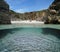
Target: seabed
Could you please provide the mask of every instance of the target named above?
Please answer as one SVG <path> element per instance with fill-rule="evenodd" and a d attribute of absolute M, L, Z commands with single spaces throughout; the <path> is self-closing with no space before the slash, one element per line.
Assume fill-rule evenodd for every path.
<path fill-rule="evenodd" d="M 25 23 L 18 23 L 20 24 L 13 23 L 15 24 L 7 25 L 0 25 L 0 52 L 60 52 L 60 25 L 54 25 L 50 24 L 48 25 L 37 23 L 27 23 L 29 24 Z"/>

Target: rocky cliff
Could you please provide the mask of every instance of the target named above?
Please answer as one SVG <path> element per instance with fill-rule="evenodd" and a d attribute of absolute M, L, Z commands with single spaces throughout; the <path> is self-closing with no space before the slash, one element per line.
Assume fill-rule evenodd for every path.
<path fill-rule="evenodd" d="M 11 22 L 10 23 L 9 11 L 9 6 L 4 0 L 0 0 L 0 24 L 10 24 Z"/>
<path fill-rule="evenodd" d="M 11 19 L 12 21 L 23 20 L 34 20 L 41 21 L 45 21 L 45 19 L 47 15 L 47 10 L 38 11 L 28 12 L 21 14 L 23 13 L 17 13 L 11 10 L 10 9 Z"/>
<path fill-rule="evenodd" d="M 48 17 L 46 19 L 46 23 L 51 23 L 56 24 L 60 24 L 60 0 L 54 0 L 52 4 L 49 6 L 48 11 Z"/>

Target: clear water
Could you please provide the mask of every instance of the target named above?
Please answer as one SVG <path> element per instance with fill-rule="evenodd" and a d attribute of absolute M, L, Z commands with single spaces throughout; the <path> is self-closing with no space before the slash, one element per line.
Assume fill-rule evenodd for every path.
<path fill-rule="evenodd" d="M 20 28 L 14 28 L 2 30 L 0 30 L 0 52 L 60 52 L 60 30 L 51 28 L 37 28 L 29 27 L 31 28 L 27 27 L 23 28 L 24 27 Z"/>

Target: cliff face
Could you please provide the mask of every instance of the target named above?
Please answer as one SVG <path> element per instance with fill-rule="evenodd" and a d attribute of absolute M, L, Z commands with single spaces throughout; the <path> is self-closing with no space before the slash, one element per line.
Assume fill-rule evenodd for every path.
<path fill-rule="evenodd" d="M 54 0 L 54 1 L 50 7 L 49 8 L 49 9 L 51 13 L 51 14 L 56 15 L 58 15 L 60 12 L 60 0 Z"/>
<path fill-rule="evenodd" d="M 9 13 L 9 6 L 4 0 L 0 0 L 0 24 L 10 24 L 10 20 Z"/>
<path fill-rule="evenodd" d="M 48 9 L 48 16 L 46 20 L 46 23 L 51 23 L 56 24 L 60 24 L 60 0 L 54 0 L 54 1 L 50 6 Z"/>
<path fill-rule="evenodd" d="M 23 19 L 30 20 L 35 20 L 40 21 L 44 21 L 44 17 L 45 18 L 47 14 L 46 13 L 47 10 L 43 10 L 41 11 L 37 11 L 26 13 L 23 14 Z"/>
<path fill-rule="evenodd" d="M 22 20 L 35 20 L 40 21 L 44 21 L 47 15 L 46 11 L 47 13 L 47 10 L 41 10 L 43 11 L 38 11 L 30 12 L 22 13 L 24 14 L 13 12 L 14 11 L 10 11 L 11 17 L 12 22 L 13 21 Z"/>

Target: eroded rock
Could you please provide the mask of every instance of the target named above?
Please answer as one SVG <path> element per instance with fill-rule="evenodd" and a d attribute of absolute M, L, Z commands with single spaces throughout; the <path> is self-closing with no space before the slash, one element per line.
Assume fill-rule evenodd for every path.
<path fill-rule="evenodd" d="M 9 6 L 4 0 L 0 0 L 0 24 L 10 24 L 11 22 L 10 23 L 9 11 Z"/>

